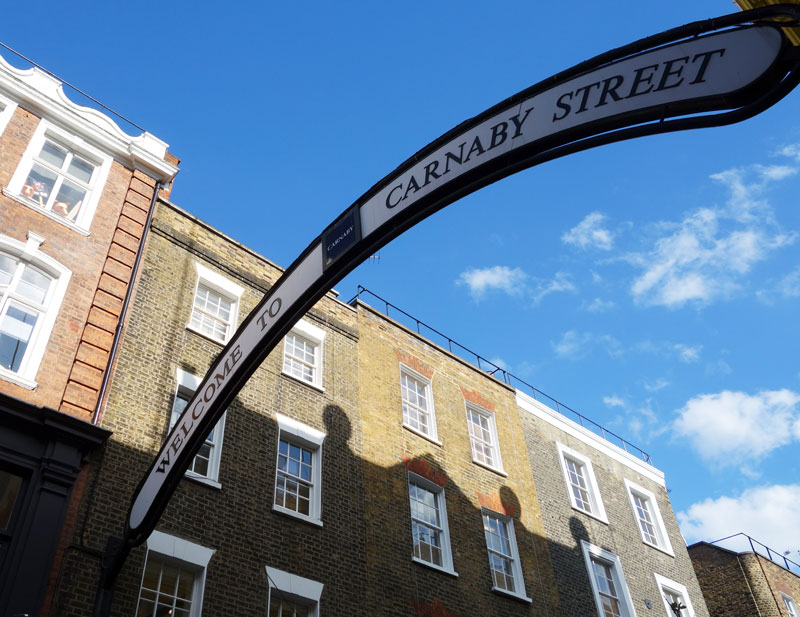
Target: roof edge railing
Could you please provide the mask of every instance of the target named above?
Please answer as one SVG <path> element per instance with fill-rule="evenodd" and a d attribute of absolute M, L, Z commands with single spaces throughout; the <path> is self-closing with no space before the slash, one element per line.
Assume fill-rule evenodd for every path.
<path fill-rule="evenodd" d="M 708 543 L 711 544 L 717 544 L 736 537 L 741 536 L 747 539 L 753 553 L 766 557 L 775 564 L 787 570 L 796 574 L 800 574 L 800 564 L 786 557 L 793 551 L 789 551 L 782 553 L 774 550 L 743 532 L 740 532 Z M 757 550 L 756 545 L 767 551 L 765 555 L 763 551 Z M 778 559 L 773 558 L 778 556 Z"/>
<path fill-rule="evenodd" d="M 347 303 L 352 305 L 364 295 L 368 295 L 383 304 L 385 315 L 403 323 L 400 319 L 395 318 L 389 309 L 414 323 L 414 328 L 419 335 L 432 340 L 428 333 L 432 333 L 446 342 L 445 348 L 451 353 L 476 366 L 482 371 L 502 381 L 508 385 L 523 391 L 529 391 L 534 399 L 567 417 L 573 416 L 581 426 L 651 465 L 653 464 L 650 455 L 642 449 L 539 389 L 511 373 L 502 367 L 464 346 L 438 330 L 428 325 L 365 287 L 358 285 L 357 294 Z"/>

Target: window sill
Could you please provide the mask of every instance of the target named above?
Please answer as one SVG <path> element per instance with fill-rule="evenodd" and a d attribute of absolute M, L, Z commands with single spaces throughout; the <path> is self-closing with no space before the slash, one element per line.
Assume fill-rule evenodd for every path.
<path fill-rule="evenodd" d="M 34 390 L 39 384 L 34 380 L 27 379 L 0 366 L 0 379 L 2 379 L 29 390 Z"/>
<path fill-rule="evenodd" d="M 323 522 L 319 519 L 306 516 L 280 506 L 273 504 L 272 511 L 289 517 L 304 522 L 320 527 L 323 527 Z"/>
<path fill-rule="evenodd" d="M 219 482 L 208 477 L 199 475 L 187 470 L 185 474 L 186 479 L 192 480 L 194 482 L 208 486 L 215 489 L 221 490 L 222 486 Z"/>
<path fill-rule="evenodd" d="M 402 427 L 418 436 L 423 438 L 440 447 L 443 446 L 443 443 L 437 439 L 418 430 L 404 423 L 403 423 Z"/>
<path fill-rule="evenodd" d="M 597 514 L 589 512 L 578 507 L 571 503 L 573 509 L 585 515 L 595 519 L 607 525 L 609 524 L 608 518 L 602 517 Z"/>
<path fill-rule="evenodd" d="M 522 595 L 500 588 L 493 586 L 492 591 L 497 594 L 505 596 L 527 603 L 532 604 L 532 599 L 524 595 Z"/>
<path fill-rule="evenodd" d="M 447 569 L 443 567 L 430 563 L 416 557 L 417 556 L 412 556 L 412 560 L 413 562 L 431 569 L 440 572 L 457 578 L 459 575 L 453 570 Z"/>
<path fill-rule="evenodd" d="M 186 329 L 198 335 L 207 340 L 219 345 L 223 346 L 227 343 L 229 339 L 222 341 L 224 340 L 217 339 L 195 328 L 189 324 L 187 324 Z"/>
<path fill-rule="evenodd" d="M 655 544 L 653 544 L 643 539 L 642 538 L 643 543 L 648 546 L 665 554 L 674 558 L 675 556 L 673 551 Z"/>
<path fill-rule="evenodd" d="M 318 392 L 323 393 L 325 392 L 325 388 L 319 385 L 301 379 L 284 371 L 280 371 L 282 375 L 298 383 L 306 386 L 318 391 Z"/>
<path fill-rule="evenodd" d="M 44 209 L 35 203 L 18 194 L 12 192 L 3 187 L 3 195 L 13 200 L 22 205 L 27 207 L 44 216 L 51 219 L 72 230 L 84 236 L 90 236 L 90 231 L 68 220 L 61 216 Z"/>
<path fill-rule="evenodd" d="M 493 467 L 477 460 L 473 458 L 473 463 L 485 469 L 493 472 L 503 477 L 508 477 L 508 474 L 500 468 Z"/>

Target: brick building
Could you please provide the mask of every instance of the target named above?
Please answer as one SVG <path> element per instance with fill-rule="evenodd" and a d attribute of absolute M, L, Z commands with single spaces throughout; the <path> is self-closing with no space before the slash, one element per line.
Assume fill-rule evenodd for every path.
<path fill-rule="evenodd" d="M 781 557 L 772 559 L 755 550 L 741 552 L 706 542 L 698 542 L 688 548 L 709 611 L 716 617 L 799 617 L 798 605 L 800 601 L 800 565 Z M 767 549 L 767 554 L 773 554 Z"/>
<path fill-rule="evenodd" d="M 271 614 L 289 615 L 296 604 L 309 607 L 323 596 L 327 614 L 363 614 L 363 598 L 352 591 L 365 589 L 364 498 L 358 394 L 357 313 L 330 293 L 314 307 L 252 376 L 206 441 L 149 540 L 131 553 L 117 580 L 112 608 L 113 615 L 161 615 L 164 605 L 180 615 L 266 614 L 269 601 Z M 92 609 L 100 559 L 107 537 L 121 532 L 132 493 L 190 395 L 236 327 L 282 272 L 277 266 L 171 204 L 161 200 L 154 215 L 130 317 L 101 424 L 111 432 L 102 463 L 90 479 L 79 517 L 86 523 L 76 530 L 72 543 L 86 548 L 69 554 L 55 597 L 51 615 L 88 615 Z"/>
<path fill-rule="evenodd" d="M 562 616 L 669 614 L 668 600 L 684 604 L 683 617 L 709 616 L 665 491 L 663 473 L 358 300 L 347 305 L 332 292 L 319 301 L 251 377 L 200 450 L 152 536 L 129 556 L 116 583 L 111 615 L 200 614 L 463 616 L 476 614 Z M 282 269 L 167 201 L 159 200 L 153 217 L 127 327 L 101 424 L 111 432 L 102 458 L 89 477 L 69 552 L 61 570 L 50 615 L 88 615 L 106 539 L 121 532 L 130 497 L 181 410 L 234 329 L 280 276 Z"/>
<path fill-rule="evenodd" d="M 531 468 L 543 507 L 543 521 L 564 614 L 576 617 L 603 614 L 600 606 L 619 605 L 618 612 L 623 615 L 648 614 L 674 616 L 669 607 L 676 603 L 685 607 L 680 613 L 681 617 L 709 615 L 668 497 L 663 473 L 644 460 L 647 456 L 626 445 L 620 447 L 522 392 L 516 391 Z M 608 580 L 616 590 L 615 598 L 608 597 Z"/>
<path fill-rule="evenodd" d="M 39 615 L 49 581 L 56 576 L 60 565 L 62 527 L 68 536 L 75 513 L 69 502 L 77 503 L 85 479 L 86 457 L 107 439 L 109 432 L 97 426 L 97 416 L 126 297 L 154 195 L 163 187 L 168 188 L 177 170 L 176 161 L 167 151 L 167 145 L 147 132 L 132 138 L 103 114 L 70 101 L 57 79 L 38 69 L 18 70 L 0 58 L 0 301 L 0 615 Z"/>

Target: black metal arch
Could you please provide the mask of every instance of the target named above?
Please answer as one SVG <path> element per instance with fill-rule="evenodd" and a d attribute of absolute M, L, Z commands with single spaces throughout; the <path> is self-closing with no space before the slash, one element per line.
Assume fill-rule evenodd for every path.
<path fill-rule="evenodd" d="M 308 309 L 356 266 L 394 238 L 437 211 L 464 196 L 509 175 L 547 161 L 601 145 L 653 134 L 730 124 L 754 116 L 783 98 L 800 82 L 800 48 L 792 47 L 782 32 L 780 48 L 773 63 L 754 81 L 736 91 L 651 106 L 578 125 L 512 149 L 464 172 L 421 197 L 362 236 L 362 212 L 381 191 L 452 140 L 541 93 L 597 70 L 682 43 L 717 36 L 721 32 L 763 27 L 780 32 L 779 27 L 800 23 L 800 5 L 776 5 L 684 25 L 606 52 L 525 89 L 448 131 L 413 155 L 356 200 L 304 250 L 248 316 L 219 355 L 134 494 L 123 537 L 110 543 L 101 578 L 95 615 L 101 615 L 110 602 L 110 589 L 130 549 L 144 541 L 154 528 L 190 462 L 223 412 L 262 361 Z M 180 440 L 179 427 L 191 421 L 191 432 Z"/>

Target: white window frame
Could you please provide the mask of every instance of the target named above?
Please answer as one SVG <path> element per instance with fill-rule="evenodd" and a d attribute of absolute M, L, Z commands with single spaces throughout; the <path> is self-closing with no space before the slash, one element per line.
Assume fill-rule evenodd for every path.
<path fill-rule="evenodd" d="M 647 489 L 632 482 L 626 478 L 624 480 L 635 523 L 639 532 L 643 542 L 648 545 L 674 557 L 674 553 L 666 529 L 655 494 Z M 650 515 L 653 520 L 649 522 L 653 525 L 657 542 L 654 543 L 647 539 L 642 527 L 635 500 L 635 495 L 646 504 Z"/>
<path fill-rule="evenodd" d="M 570 504 L 576 510 L 607 524 L 608 520 L 591 460 L 587 457 L 563 444 L 556 442 L 559 460 Z M 588 511 L 579 505 L 573 493 L 569 470 L 567 466 L 567 459 L 571 460 L 582 468 L 587 485 L 587 489 L 591 511 Z"/>
<path fill-rule="evenodd" d="M 17 104 L 13 101 L 2 95 L 0 95 L 0 137 L 2 135 L 16 108 L 17 108 Z"/>
<path fill-rule="evenodd" d="M 309 609 L 309 617 L 319 617 L 319 605 L 324 586 L 322 583 L 283 571 L 269 566 L 265 566 L 268 582 L 268 595 L 267 616 L 270 612 L 273 592 L 285 599 L 306 605 Z"/>
<path fill-rule="evenodd" d="M 401 384 L 400 382 L 401 396 L 402 418 L 403 427 L 416 434 L 440 446 L 443 444 L 438 439 L 438 433 L 434 407 L 434 401 L 432 391 L 432 384 L 431 380 L 404 364 L 400 362 Z M 406 400 L 403 396 L 403 387 L 402 383 L 403 377 L 410 378 L 422 384 L 427 407 L 426 412 L 428 416 L 428 432 L 423 431 L 413 426 L 407 421 L 405 410 L 406 405 L 416 406 Z"/>
<path fill-rule="evenodd" d="M 138 614 L 138 606 L 141 599 L 143 582 L 148 560 L 155 556 L 163 563 L 171 563 L 193 571 L 195 576 L 190 617 L 201 617 L 202 613 L 203 595 L 208 564 L 215 551 L 189 541 L 157 531 L 153 531 L 146 541 L 147 548 L 138 592 L 136 613 Z"/>
<path fill-rule="evenodd" d="M 465 417 L 467 424 L 467 428 L 473 462 L 480 466 L 505 476 L 507 475 L 503 468 L 496 423 L 496 419 L 494 413 L 472 402 L 465 401 Z M 488 430 L 490 435 L 492 451 L 495 459 L 494 464 L 489 464 L 478 459 L 476 455 L 476 451 L 471 430 L 472 424 L 470 417 L 471 410 L 488 420 Z"/>
<path fill-rule="evenodd" d="M 42 318 L 38 320 L 30 339 L 29 347 L 26 351 L 18 371 L 12 371 L 0 366 L 0 378 L 30 390 L 37 387 L 36 376 L 43 357 L 71 277 L 71 271 L 49 256 L 39 250 L 39 246 L 44 242 L 44 238 L 29 231 L 27 235 L 28 241 L 24 243 L 9 237 L 0 235 L 0 251 L 41 270 L 52 277 L 52 281 Z M 7 303 L 3 296 L 0 311 L 4 313 Z"/>
<path fill-rule="evenodd" d="M 657 573 L 653 573 L 658 587 L 663 606 L 666 611 L 666 617 L 676 617 L 668 603 L 664 591 L 667 590 L 673 593 L 680 595 L 686 608 L 681 611 L 681 617 L 695 617 L 695 612 L 690 598 L 687 589 L 684 585 L 660 575 Z"/>
<path fill-rule="evenodd" d="M 481 508 L 482 521 L 484 526 L 484 534 L 486 542 L 489 559 L 490 574 L 492 574 L 492 590 L 501 594 L 508 595 L 530 603 L 532 600 L 527 596 L 518 547 L 515 536 L 513 518 L 489 509 Z M 512 574 L 515 590 L 513 591 L 499 587 L 494 582 L 494 576 L 492 572 L 491 557 L 491 553 L 497 553 L 502 556 L 511 560 Z M 505 555 L 490 548 L 488 534 L 484 517 L 489 517 L 495 519 L 504 526 L 509 546 L 510 555 Z"/>
<path fill-rule="evenodd" d="M 617 599 L 620 605 L 621 617 L 635 617 L 636 613 L 619 557 L 613 553 L 581 539 L 581 546 L 598 614 L 600 617 L 604 616 L 601 594 L 596 579 L 592 562 L 596 560 L 604 563 L 610 567 L 614 584 L 618 591 Z"/>
<path fill-rule="evenodd" d="M 326 434 L 289 417 L 276 412 L 276 421 L 278 426 L 275 471 L 275 484 L 272 496 L 272 510 L 313 524 L 322 527 L 322 449 Z M 280 443 L 281 439 L 312 451 L 312 466 L 309 514 L 307 515 L 285 507 L 276 503 L 279 470 L 278 465 L 278 458 L 280 454 Z"/>
<path fill-rule="evenodd" d="M 222 488 L 219 479 L 219 468 L 224 437 L 224 431 L 227 412 L 223 412 L 214 429 L 214 440 L 211 445 L 211 454 L 209 458 L 208 473 L 204 475 L 196 472 L 192 469 L 193 463 L 185 472 L 185 477 L 216 488 Z M 177 368 L 177 384 L 170 413 L 169 431 L 172 429 L 177 419 L 174 415 L 174 406 L 180 394 L 191 397 L 200 385 L 202 378 Z"/>
<path fill-rule="evenodd" d="M 34 133 L 11 180 L 3 192 L 17 201 L 83 235 L 87 235 L 111 167 L 112 158 L 89 144 L 84 140 L 61 129 L 46 120 L 42 119 Z M 88 185 L 86 201 L 73 221 L 42 207 L 31 198 L 25 197 L 22 193 L 23 186 L 39 153 L 47 139 L 67 149 L 71 152 L 87 159 L 96 166 L 93 175 Z"/>
<path fill-rule="evenodd" d="M 286 359 L 288 351 L 285 337 L 284 339 L 284 352 L 282 358 L 281 368 L 282 374 L 303 384 L 311 386 L 323 392 L 324 392 L 323 381 L 323 361 L 324 341 L 326 334 L 324 330 L 314 325 L 303 319 L 302 319 L 295 324 L 290 333 L 298 336 L 310 342 L 314 347 L 314 364 L 312 368 L 312 380 L 308 381 L 291 373 L 286 370 Z"/>
<path fill-rule="evenodd" d="M 195 261 L 197 279 L 191 299 L 191 307 L 190 316 L 186 328 L 216 343 L 224 344 L 228 342 L 236 329 L 238 322 L 238 312 L 240 301 L 244 288 Z M 214 291 L 229 300 L 231 304 L 230 317 L 226 325 L 226 336 L 221 339 L 211 335 L 192 325 L 195 308 L 194 304 L 197 293 L 201 285 Z"/>
<path fill-rule="evenodd" d="M 793 598 L 787 594 L 780 591 L 784 605 L 787 610 L 789 617 L 800 617 L 800 612 L 798 612 L 797 604 Z M 687 603 L 688 606 L 688 600 Z"/>
<path fill-rule="evenodd" d="M 445 494 L 444 488 L 427 479 L 412 472 L 408 472 L 407 478 L 410 520 L 412 533 L 412 561 L 425 566 L 454 576 L 458 576 L 454 569 L 450 539 Z M 441 524 L 440 533 L 441 537 L 442 565 L 426 561 L 414 555 L 413 546 L 413 529 L 414 519 L 410 511 L 410 486 L 412 482 L 435 495 L 437 508 Z M 431 527 L 426 521 L 418 523 L 426 527 Z"/>

